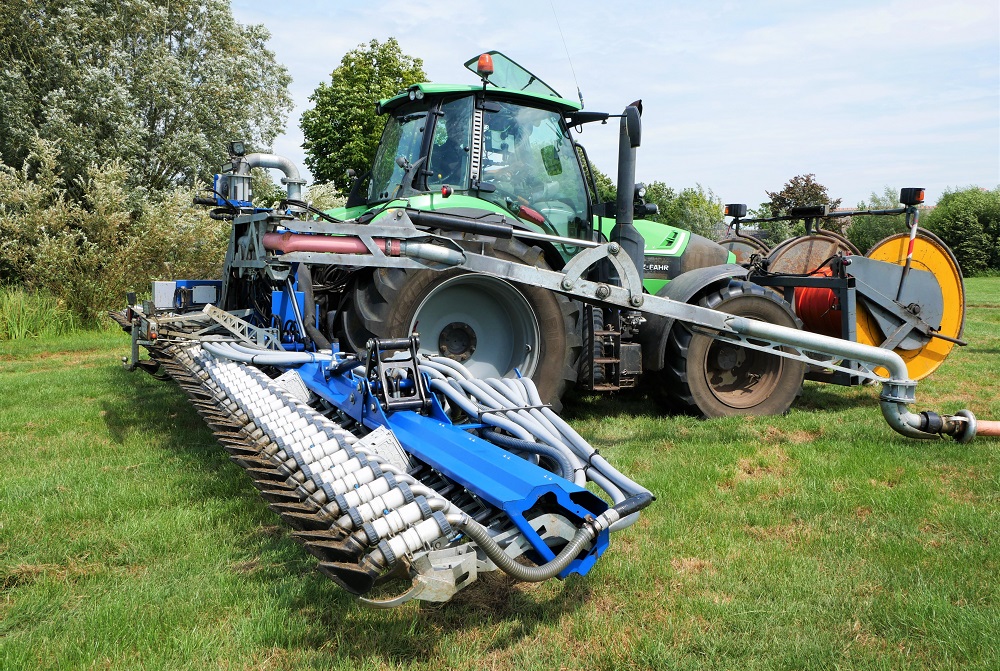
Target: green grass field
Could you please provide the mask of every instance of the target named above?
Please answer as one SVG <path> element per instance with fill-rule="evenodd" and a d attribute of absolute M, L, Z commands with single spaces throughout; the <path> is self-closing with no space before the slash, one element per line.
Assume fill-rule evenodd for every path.
<path fill-rule="evenodd" d="M 787 417 L 710 420 L 661 417 L 642 399 L 581 398 L 567 407 L 566 416 L 612 463 L 653 490 L 658 498 L 635 527 L 613 537 L 610 549 L 587 577 L 532 585 L 515 584 L 499 575 L 486 576 L 445 605 L 410 604 L 394 611 L 367 610 L 313 569 L 314 563 L 288 536 L 280 520 L 266 509 L 245 475 L 227 457 L 175 386 L 123 370 L 117 362 L 128 346 L 125 334 L 110 331 L 0 344 L 0 669 L 661 669 L 1000 668 L 1000 440 L 916 442 L 892 433 L 877 410 L 877 388 L 844 389 L 811 384 Z M 1000 278 L 968 280 L 967 347 L 956 351 L 935 375 L 917 388 L 917 408 L 951 413 L 966 406 L 983 419 L 1000 419 Z"/>

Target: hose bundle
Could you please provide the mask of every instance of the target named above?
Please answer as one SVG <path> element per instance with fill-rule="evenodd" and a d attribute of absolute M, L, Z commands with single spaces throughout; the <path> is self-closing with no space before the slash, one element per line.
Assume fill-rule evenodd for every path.
<path fill-rule="evenodd" d="M 634 496 L 652 496 L 648 490 L 622 474 L 606 460 L 564 420 L 542 401 L 532 380 L 528 378 L 502 379 L 493 378 L 482 380 L 474 378 L 464 366 L 448 357 L 424 356 L 419 369 L 430 377 L 430 390 L 440 394 L 472 420 L 495 428 L 491 431 L 484 431 L 482 437 L 508 450 L 536 455 L 552 462 L 554 472 L 580 486 L 592 481 L 617 505 Z M 624 528 L 637 521 L 637 514 L 630 514 L 611 525 L 612 532 Z"/>
<path fill-rule="evenodd" d="M 635 496 L 652 496 L 648 490 L 619 472 L 565 421 L 543 402 L 533 381 L 529 378 L 505 379 L 476 379 L 461 363 L 445 357 L 423 355 L 419 365 L 420 372 L 428 376 L 430 390 L 440 395 L 453 410 L 458 410 L 470 422 L 481 423 L 493 428 L 480 432 L 483 438 L 507 450 L 540 461 L 545 461 L 553 472 L 581 487 L 593 481 L 616 506 Z M 338 358 L 330 354 L 260 350 L 235 343 L 204 343 L 204 348 L 214 355 L 258 365 L 292 366 L 315 361 L 329 361 L 334 365 Z M 616 521 L 610 531 L 617 531 L 634 523 L 639 515 L 631 514 Z"/>

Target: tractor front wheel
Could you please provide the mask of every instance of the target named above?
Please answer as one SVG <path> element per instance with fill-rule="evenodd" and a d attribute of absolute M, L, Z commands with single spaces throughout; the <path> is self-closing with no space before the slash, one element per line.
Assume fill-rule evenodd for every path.
<path fill-rule="evenodd" d="M 736 415 L 776 415 L 785 413 L 800 392 L 806 369 L 805 363 L 743 347 L 694 332 L 681 322 L 675 322 L 668 337 L 666 367 L 654 375 L 653 396 L 670 410 L 712 417 Z M 751 282 L 732 281 L 701 296 L 699 305 L 730 314 L 793 328 L 802 328 L 787 301 Z"/>

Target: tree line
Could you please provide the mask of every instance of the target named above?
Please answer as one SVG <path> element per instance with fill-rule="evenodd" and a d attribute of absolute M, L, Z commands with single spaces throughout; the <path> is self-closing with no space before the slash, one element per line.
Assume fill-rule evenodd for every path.
<path fill-rule="evenodd" d="M 119 305 L 125 290 L 148 286 L 151 279 L 218 275 L 229 227 L 191 206 L 191 198 L 227 158 L 226 141 L 241 138 L 254 151 L 266 151 L 285 126 L 291 105 L 289 72 L 266 46 L 270 35 L 264 26 L 237 23 L 226 0 L 141 0 L 111 4 L 98 0 L 7 0 L 0 16 L 0 228 L 0 284 L 50 293 L 83 319 L 94 320 L 102 310 Z M 348 189 L 348 169 L 360 174 L 369 169 L 384 121 L 375 114 L 374 103 L 426 78 L 421 59 L 403 53 L 396 39 L 372 40 L 347 53 L 310 98 L 312 105 L 299 119 L 305 138 L 306 163 L 316 179 L 315 195 Z M 1000 270 L 1000 192 L 972 188 L 948 192 L 922 221 L 952 247 L 966 273 Z M 710 236 L 723 220 L 722 202 L 709 188 L 698 185 L 676 189 L 656 180 L 648 181 L 646 198 L 660 209 L 653 219 Z M 759 212 L 781 213 L 798 202 L 789 196 L 830 199 L 812 175 L 793 178 Z M 884 223 L 855 217 L 846 234 L 865 241 L 885 234 Z M 255 175 L 255 194 L 266 205 L 281 195 L 266 174 Z M 613 181 L 595 167 L 596 195 L 602 201 L 614 200 Z M 882 208 L 895 194 L 872 195 L 871 204 Z M 773 239 L 796 232 L 790 229 L 769 231 Z"/>

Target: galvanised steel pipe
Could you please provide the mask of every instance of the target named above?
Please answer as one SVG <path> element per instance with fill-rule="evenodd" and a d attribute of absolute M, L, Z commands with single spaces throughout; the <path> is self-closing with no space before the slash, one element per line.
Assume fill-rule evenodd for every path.
<path fill-rule="evenodd" d="M 331 357 L 307 352 L 281 352 L 270 350 L 260 350 L 260 354 L 251 354 L 238 351 L 227 343 L 206 342 L 202 344 L 206 350 L 216 356 L 230 359 L 244 363 L 259 365 L 292 366 L 299 364 L 321 361 L 329 361 Z"/>
<path fill-rule="evenodd" d="M 248 165 L 252 168 L 256 167 L 269 168 L 281 170 L 286 176 L 282 181 L 286 185 L 288 200 L 300 201 L 302 197 L 301 187 L 306 183 L 301 177 L 295 164 L 289 159 L 278 155 L 263 153 L 252 153 L 245 156 Z"/>
<path fill-rule="evenodd" d="M 602 530 L 610 528 L 617 522 L 639 512 L 651 503 L 654 497 L 646 491 L 619 503 L 594 518 L 590 518 L 581 525 L 574 536 L 555 558 L 540 566 L 527 566 L 510 557 L 494 540 L 487 529 L 473 520 L 467 514 L 449 515 L 445 518 L 449 525 L 466 533 L 483 551 L 497 567 L 516 579 L 527 582 L 540 582 L 556 576 L 566 568 L 576 557 Z M 379 548 L 387 560 L 395 559 L 385 555 L 382 543 Z"/>
<path fill-rule="evenodd" d="M 944 435 L 951 435 L 961 442 L 969 442 L 976 434 L 976 423 L 974 415 L 968 410 L 961 411 L 954 416 L 939 416 L 935 413 L 923 412 L 918 414 L 910 411 L 908 406 L 915 401 L 916 382 L 909 379 L 905 363 L 895 351 L 846 340 L 832 338 L 804 331 L 786 328 L 760 321 L 734 316 L 725 317 L 725 322 L 733 331 L 746 336 L 776 341 L 792 346 L 885 367 L 888 371 L 890 379 L 883 382 L 880 404 L 883 415 L 889 425 L 900 434 L 917 439 L 932 439 Z"/>

